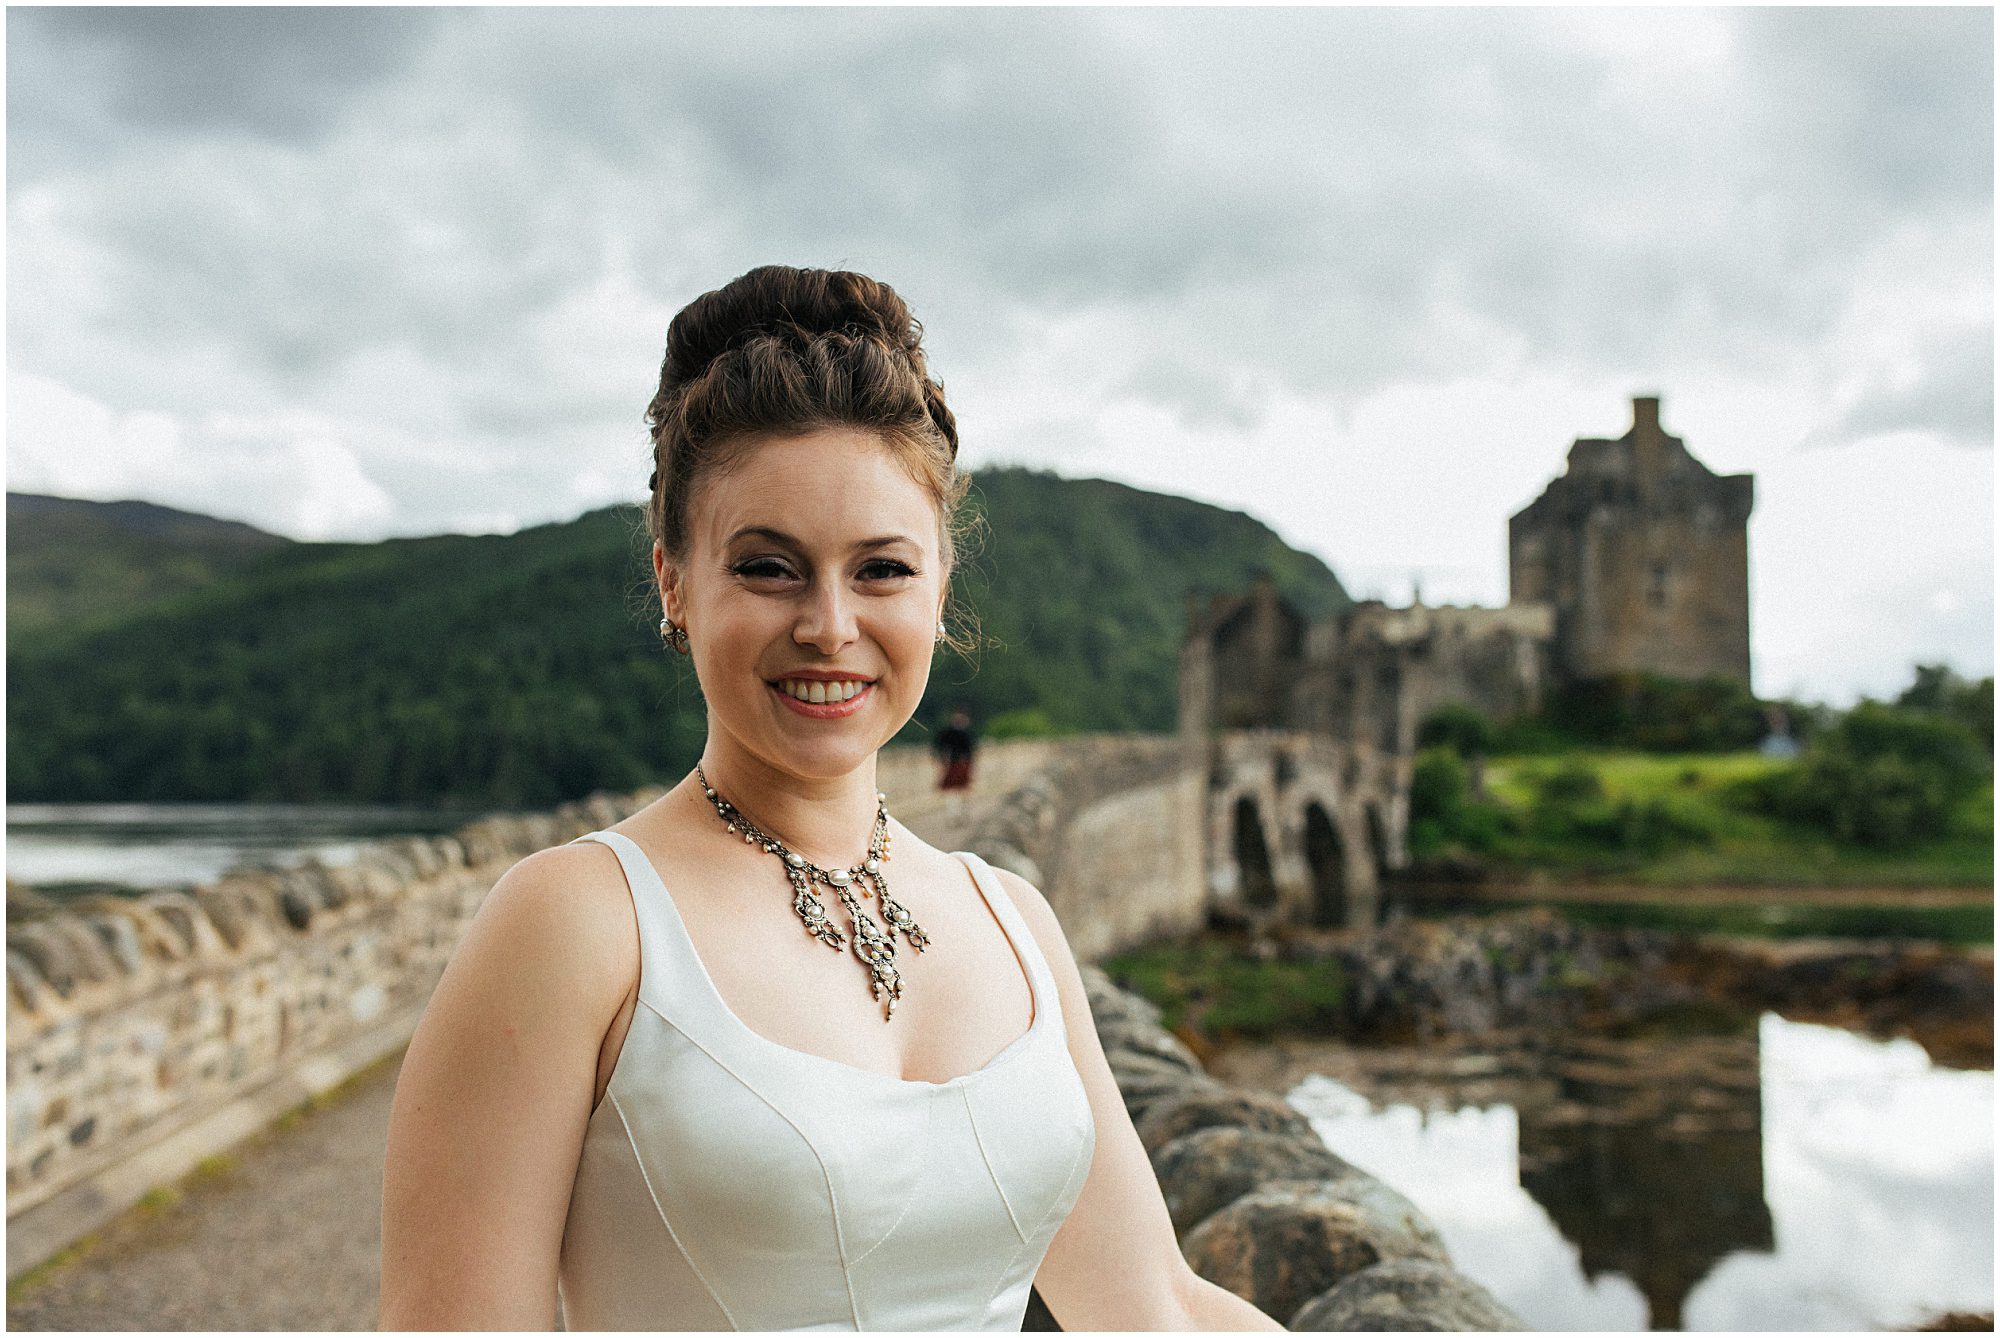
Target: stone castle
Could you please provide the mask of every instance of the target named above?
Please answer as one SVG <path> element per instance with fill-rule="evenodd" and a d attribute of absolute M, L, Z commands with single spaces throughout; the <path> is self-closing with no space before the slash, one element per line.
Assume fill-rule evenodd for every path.
<path fill-rule="evenodd" d="M 1393 755 L 1412 750 L 1417 724 L 1440 705 L 1456 700 L 1499 720 L 1535 708 L 1552 686 L 1632 670 L 1683 678 L 1722 676 L 1750 685 L 1747 523 L 1753 504 L 1753 475 L 1716 475 L 1661 427 L 1658 397 L 1635 397 L 1633 426 L 1618 439 L 1578 438 L 1569 450 L 1566 471 L 1509 520 L 1509 602 L 1501 608 L 1412 605 L 1396 609 L 1379 600 L 1359 601 L 1326 621 L 1310 622 L 1279 596 L 1267 576 L 1247 592 L 1191 601 L 1181 668 L 1181 728 L 1184 736 L 1248 729 L 1306 730 Z"/>

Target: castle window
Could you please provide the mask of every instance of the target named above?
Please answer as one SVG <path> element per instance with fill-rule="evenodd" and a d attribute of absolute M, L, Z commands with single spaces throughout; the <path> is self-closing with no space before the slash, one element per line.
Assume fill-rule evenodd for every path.
<path fill-rule="evenodd" d="M 1668 565 L 1665 561 L 1655 560 L 1650 567 L 1648 593 L 1648 603 L 1654 607 L 1664 607 L 1667 602 L 1667 587 Z"/>

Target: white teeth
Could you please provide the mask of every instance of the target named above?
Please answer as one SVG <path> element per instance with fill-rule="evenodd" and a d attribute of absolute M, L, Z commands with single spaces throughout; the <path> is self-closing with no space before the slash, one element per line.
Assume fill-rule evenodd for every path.
<path fill-rule="evenodd" d="M 831 683 L 819 680 L 780 680 L 779 689 L 800 700 L 817 704 L 838 703 L 850 699 L 867 685 L 863 682 L 848 680 Z"/>

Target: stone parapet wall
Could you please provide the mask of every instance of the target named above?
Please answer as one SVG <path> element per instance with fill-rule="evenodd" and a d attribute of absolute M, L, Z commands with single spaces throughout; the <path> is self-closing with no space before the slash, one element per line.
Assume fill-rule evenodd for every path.
<path fill-rule="evenodd" d="M 130 898 L 100 895 L 61 905 L 10 888 L 7 943 L 8 1213 L 10 1219 L 263 1086 L 311 1056 L 421 1010 L 461 934 L 494 882 L 520 857 L 621 819 L 658 792 L 619 797 L 599 795 L 548 814 L 487 817 L 445 837 L 400 839 L 368 844 L 351 864 L 271 872 L 234 871 L 191 892 L 161 890 Z"/>
<path fill-rule="evenodd" d="M 973 788 L 982 793 L 999 793 L 1014 789 L 1055 760 L 1074 741 L 1069 738 L 1025 738 L 980 742 L 976 751 Z M 877 787 L 888 794 L 892 815 L 899 805 L 920 802 L 935 792 L 941 766 L 927 746 L 899 745 L 882 749 L 877 756 Z"/>

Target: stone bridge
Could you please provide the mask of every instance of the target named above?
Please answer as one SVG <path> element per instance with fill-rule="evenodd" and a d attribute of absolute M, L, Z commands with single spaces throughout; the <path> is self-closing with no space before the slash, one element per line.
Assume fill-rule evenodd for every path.
<path fill-rule="evenodd" d="M 617 821 L 660 792 L 595 796 L 544 815 L 493 815 L 448 836 L 374 842 L 350 864 L 229 873 L 210 885 L 56 904 L 9 885 L 7 948 L 8 1277 L 13 1278 L 109 1220 L 144 1194 L 406 1043 L 452 949 L 492 883 L 520 857 Z M 931 761 L 920 749 L 884 749 L 877 774 L 898 819 L 936 846 L 974 850 L 1042 887 L 1082 961 L 1214 923 L 1264 928 L 1281 921 L 1364 928 L 1381 918 L 1380 873 L 1404 862 L 1408 759 L 1302 731 L 1248 730 L 1192 736 L 1098 736 L 991 743 L 981 753 L 978 786 L 966 807 L 953 812 L 936 796 Z"/>

